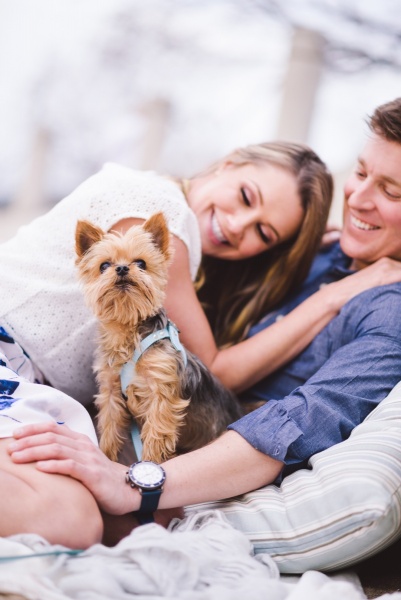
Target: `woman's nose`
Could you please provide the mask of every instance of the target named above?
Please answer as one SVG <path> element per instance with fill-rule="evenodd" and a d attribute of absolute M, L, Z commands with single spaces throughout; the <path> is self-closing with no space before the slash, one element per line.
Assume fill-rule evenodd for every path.
<path fill-rule="evenodd" d="M 252 217 L 243 213 L 236 213 L 227 216 L 227 226 L 230 232 L 237 237 L 242 237 L 246 229 L 252 222 Z"/>

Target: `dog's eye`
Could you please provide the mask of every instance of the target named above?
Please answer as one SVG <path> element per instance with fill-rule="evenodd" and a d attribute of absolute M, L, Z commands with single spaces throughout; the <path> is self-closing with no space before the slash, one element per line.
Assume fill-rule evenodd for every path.
<path fill-rule="evenodd" d="M 108 269 L 111 265 L 111 263 L 109 262 L 103 262 L 100 266 L 100 272 L 102 273 Z"/>
<path fill-rule="evenodd" d="M 141 270 L 146 270 L 146 262 L 144 260 L 140 259 L 137 259 L 133 261 Z"/>

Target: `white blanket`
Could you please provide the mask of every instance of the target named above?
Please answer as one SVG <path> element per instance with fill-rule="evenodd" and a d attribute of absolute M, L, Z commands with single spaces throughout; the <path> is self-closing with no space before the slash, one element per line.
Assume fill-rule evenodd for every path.
<path fill-rule="evenodd" d="M 30 600 L 127 600 L 131 598 L 185 600 L 336 600 L 359 600 L 365 597 L 361 589 L 348 582 L 331 579 L 324 574 L 312 571 L 305 574 L 294 584 L 281 581 L 276 563 L 267 555 L 253 555 L 252 546 L 245 536 L 230 525 L 220 511 L 204 511 L 173 522 L 168 531 L 156 524 L 150 524 L 136 529 L 112 549 L 99 544 L 79 554 L 68 554 L 62 546 L 51 546 L 39 536 L 28 534 L 0 539 L 0 597 L 16 594 Z M 401 600 L 401 593 L 390 596 L 392 600 Z"/>

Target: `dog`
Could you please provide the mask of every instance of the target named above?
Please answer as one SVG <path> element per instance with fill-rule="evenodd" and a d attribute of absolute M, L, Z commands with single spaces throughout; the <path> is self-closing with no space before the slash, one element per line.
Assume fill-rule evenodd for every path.
<path fill-rule="evenodd" d="M 86 302 L 93 311 L 99 323 L 99 340 L 94 368 L 99 392 L 94 400 L 98 410 L 98 425 L 101 449 L 112 460 L 116 460 L 133 417 L 139 428 L 143 449 L 142 459 L 162 462 L 176 455 L 204 446 L 222 433 L 228 424 L 240 418 L 241 412 L 237 398 L 221 384 L 197 357 L 182 346 L 175 326 L 169 320 L 163 307 L 169 265 L 171 261 L 170 235 L 163 213 L 155 213 L 141 225 L 134 225 L 123 235 L 116 232 L 106 232 L 87 221 L 78 221 L 76 229 L 76 263 Z"/>

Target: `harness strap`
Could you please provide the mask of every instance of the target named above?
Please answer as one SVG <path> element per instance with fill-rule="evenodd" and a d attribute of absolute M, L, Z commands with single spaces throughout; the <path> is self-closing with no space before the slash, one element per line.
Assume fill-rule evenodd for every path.
<path fill-rule="evenodd" d="M 137 459 L 137 461 L 141 461 L 142 459 L 143 444 L 140 436 L 140 432 L 136 421 L 132 419 L 131 432 L 131 436 L 136 455 Z"/>
<path fill-rule="evenodd" d="M 179 339 L 179 331 L 175 325 L 169 320 L 166 327 L 160 330 L 153 332 L 140 342 L 139 348 L 134 351 L 132 359 L 123 365 L 120 372 L 120 379 L 122 392 L 125 396 L 127 387 L 134 380 L 136 372 L 136 364 L 144 352 L 155 343 L 163 339 L 169 338 L 175 349 L 181 353 L 185 367 L 187 363 L 187 357 L 185 349 Z"/>
<path fill-rule="evenodd" d="M 169 320 L 167 326 L 150 334 L 140 342 L 139 348 L 134 351 L 132 359 L 123 365 L 120 372 L 121 391 L 125 397 L 127 388 L 135 378 L 136 372 L 136 364 L 144 352 L 155 343 L 163 339 L 169 339 L 176 350 L 181 353 L 185 367 L 187 364 L 187 355 L 184 347 L 179 340 L 179 331 L 175 325 Z M 143 447 L 138 426 L 134 419 L 131 428 L 131 436 L 135 451 L 137 456 L 137 460 L 141 460 Z"/>

